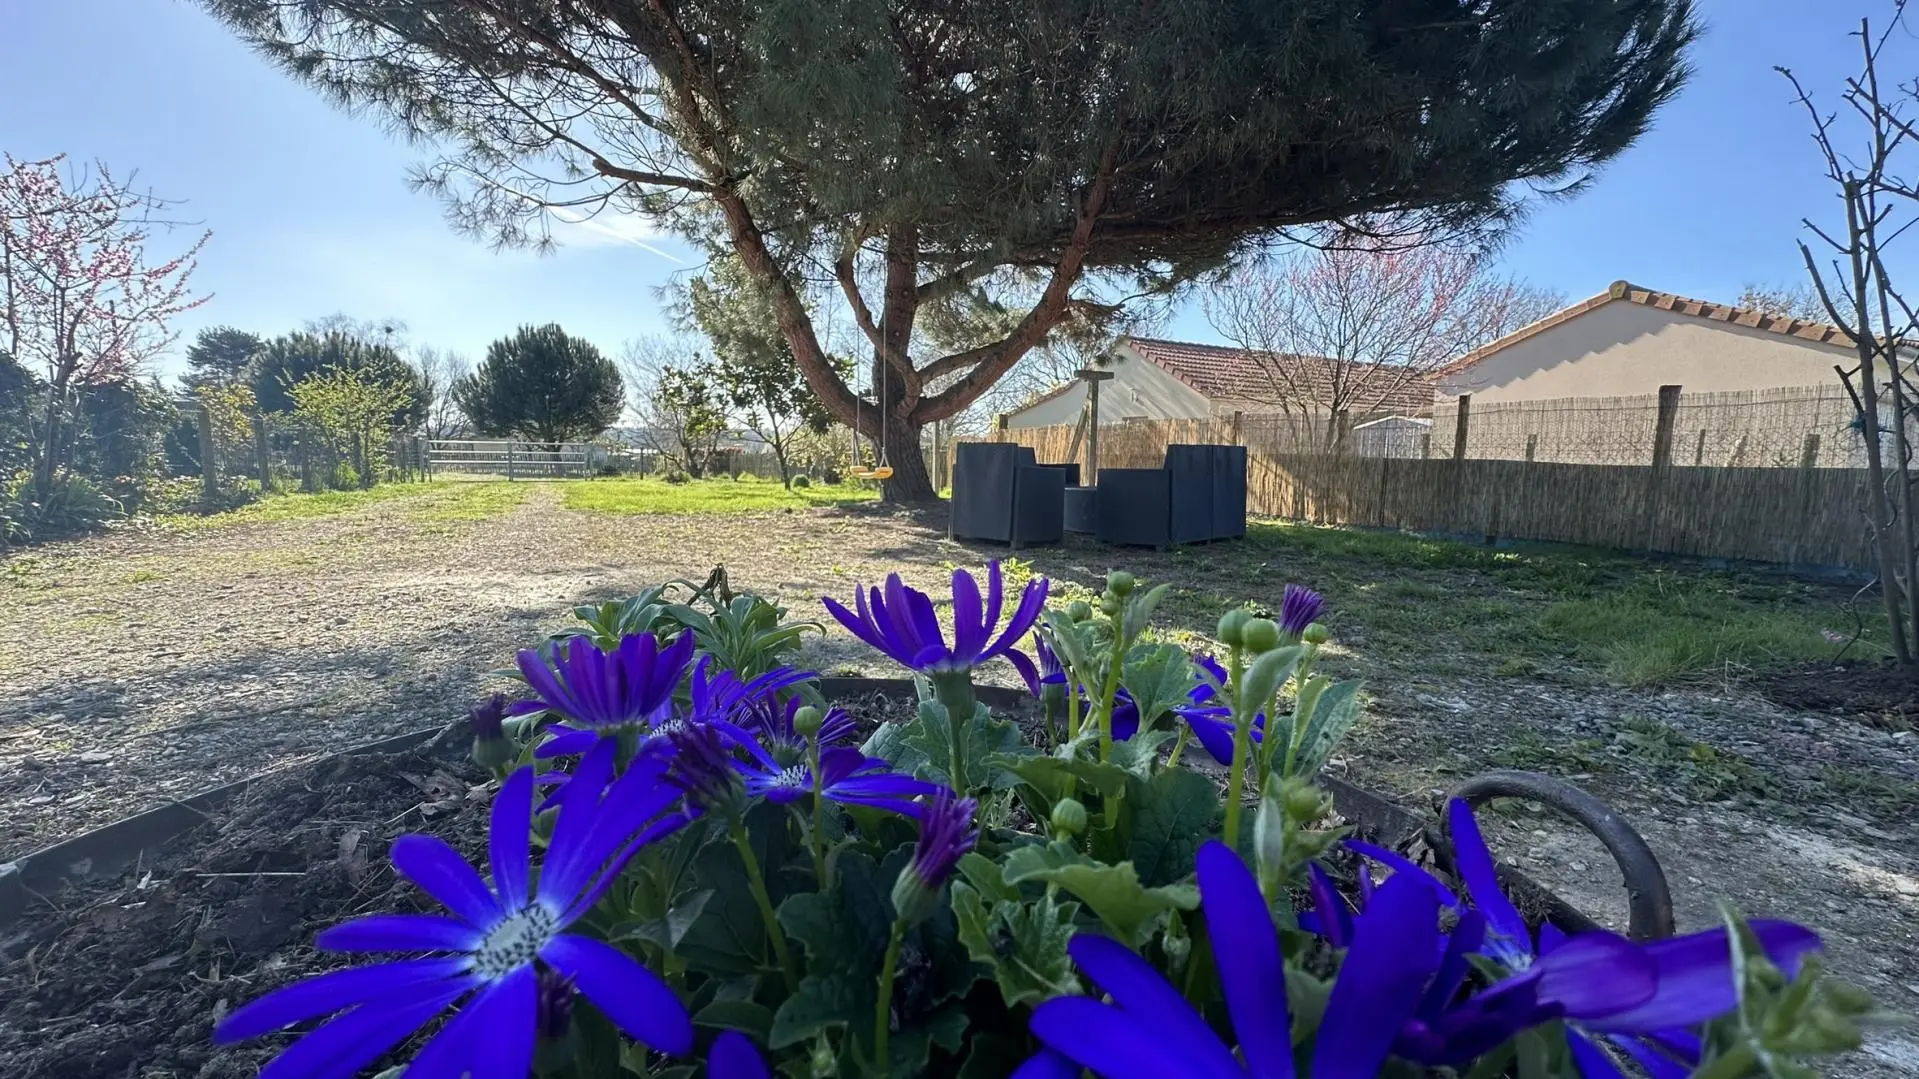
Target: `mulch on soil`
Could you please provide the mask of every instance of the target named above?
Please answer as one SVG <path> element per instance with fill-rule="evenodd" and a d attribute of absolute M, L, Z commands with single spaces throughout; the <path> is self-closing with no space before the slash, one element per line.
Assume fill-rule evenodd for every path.
<path fill-rule="evenodd" d="M 1823 662 L 1798 665 L 1756 677 L 1755 688 L 1774 703 L 1792 710 L 1853 716 L 1888 730 L 1909 730 L 1919 727 L 1919 674 L 1890 662 L 1859 662 L 1839 666 Z"/>
<path fill-rule="evenodd" d="M 94 881 L 46 898 L 0 931 L 0 1056 L 9 1079 L 137 1076 L 141 1079 L 234 1079 L 254 1075 L 285 1041 L 273 1038 L 237 1047 L 217 1047 L 209 1040 L 214 1023 L 234 1007 L 292 980 L 346 964 L 343 957 L 314 952 L 309 943 L 318 931 L 361 912 L 426 910 L 421 893 L 390 871 L 385 854 L 394 838 L 408 832 L 432 832 L 468 855 L 482 854 L 488 801 L 483 774 L 462 756 L 416 749 L 393 754 L 332 758 L 266 778 L 193 831 L 171 842 L 154 861 L 113 880 Z"/>

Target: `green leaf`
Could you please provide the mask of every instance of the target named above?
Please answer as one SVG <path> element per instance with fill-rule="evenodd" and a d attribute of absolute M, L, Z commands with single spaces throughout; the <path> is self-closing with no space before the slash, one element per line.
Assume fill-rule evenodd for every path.
<path fill-rule="evenodd" d="M 960 936 L 973 960 L 987 966 L 999 988 L 1003 1000 L 1009 1007 L 1078 991 L 1066 945 L 1076 932 L 1073 923 L 1080 905 L 1075 903 L 1057 904 L 1047 896 L 1030 902 L 1000 900 L 988 908 L 976 891 L 961 882 L 952 885 L 952 901 Z"/>
<path fill-rule="evenodd" d="M 1149 781 L 1133 780 L 1126 795 L 1135 810 L 1127 854 L 1143 882 L 1149 885 L 1171 884 L 1190 875 L 1200 846 L 1214 832 L 1221 805 L 1215 780 L 1180 767 L 1161 771 Z"/>
<path fill-rule="evenodd" d="M 1067 669 L 1077 672 L 1084 678 L 1092 648 L 1081 625 L 1072 621 L 1063 610 L 1048 610 L 1042 614 L 1043 637 Z"/>
<path fill-rule="evenodd" d="M 961 726 L 957 749 L 961 759 L 955 761 L 955 743 L 943 709 L 936 701 L 922 701 L 920 715 L 912 727 L 900 735 L 901 744 L 923 757 L 925 764 L 913 771 L 922 778 L 951 785 L 954 774 L 965 775 L 972 794 L 989 789 L 1009 789 L 1020 782 L 1007 763 L 1032 756 L 1036 752 L 1026 745 L 1015 724 L 994 719 L 985 705 L 978 705 L 972 717 Z"/>
<path fill-rule="evenodd" d="M 1362 680 L 1349 680 L 1330 685 L 1313 700 L 1311 714 L 1294 722 L 1304 722 L 1304 728 L 1298 739 L 1299 748 L 1288 774 L 1309 778 L 1317 774 L 1343 739 L 1357 723 L 1361 710 L 1359 692 L 1363 685 Z"/>
<path fill-rule="evenodd" d="M 1129 652 L 1121 669 L 1121 684 L 1137 703 L 1142 727 L 1147 728 L 1174 708 L 1188 703 L 1188 694 L 1195 684 L 1194 665 L 1184 650 L 1169 644 L 1140 645 Z"/>
<path fill-rule="evenodd" d="M 625 938 L 642 940 L 653 944 L 667 952 L 674 952 L 714 894 L 712 889 L 703 889 L 684 896 L 661 918 L 656 918 L 633 927 L 620 935 Z"/>
<path fill-rule="evenodd" d="M 747 1000 L 715 1000 L 702 1007 L 692 1018 L 696 1024 L 713 1028 L 737 1030 L 751 1035 L 756 1042 L 765 1043 L 774 1023 L 774 1012 L 762 1004 Z"/>
<path fill-rule="evenodd" d="M 888 721 L 880 725 L 860 748 L 866 756 L 879 758 L 889 762 L 896 771 L 916 775 L 922 773 L 930 763 L 924 754 L 906 743 L 905 736 L 915 725 L 911 722 Z"/>
<path fill-rule="evenodd" d="M 1197 889 L 1184 883 L 1151 888 L 1143 886 L 1132 863 L 1105 864 L 1093 862 L 1062 844 L 1022 847 L 1009 854 L 1004 863 L 1005 879 L 1013 885 L 1030 880 L 1056 884 L 1083 902 L 1104 923 L 1117 939 L 1135 947 L 1142 943 L 1154 920 L 1166 911 L 1195 909 L 1199 903 Z"/>
<path fill-rule="evenodd" d="M 1006 884 L 1002 870 L 998 863 L 975 851 L 963 856 L 957 864 L 957 869 L 974 890 L 990 900 L 1017 900 L 1021 897 L 1018 889 Z"/>
<path fill-rule="evenodd" d="M 1014 774 L 1047 796 L 1050 804 L 1071 793 L 1074 788 L 1074 781 L 1082 782 L 1104 797 L 1114 797 L 1124 792 L 1130 773 L 1119 765 L 1091 760 L 1065 760 L 1055 757 L 1032 757 L 1019 761 L 1012 769 Z"/>
<path fill-rule="evenodd" d="M 798 990 L 779 1005 L 766 1043 L 774 1050 L 792 1045 L 830 1027 L 851 1024 L 855 1030 L 867 1029 L 875 1002 L 877 972 L 883 958 L 893 914 L 887 893 L 880 887 L 878 866 L 863 854 L 849 853 L 840 860 L 831 892 L 804 892 L 791 896 L 777 910 L 779 921 L 791 940 L 801 945 L 807 957 L 807 972 Z"/>
<path fill-rule="evenodd" d="M 1150 778 L 1158 762 L 1158 749 L 1177 735 L 1171 730 L 1141 730 L 1130 739 L 1114 744 L 1110 763 L 1141 779 Z"/>
<path fill-rule="evenodd" d="M 1170 588 L 1170 584 L 1163 583 L 1143 593 L 1136 592 L 1131 596 L 1122 616 L 1122 639 L 1129 644 L 1138 638 L 1150 621 L 1156 608 Z"/>
<path fill-rule="evenodd" d="M 1305 645 L 1292 645 L 1271 650 L 1260 655 L 1246 668 L 1241 677 L 1239 708 L 1250 715 L 1265 707 L 1280 687 L 1292 673 L 1306 652 Z"/>
<path fill-rule="evenodd" d="M 757 973 L 766 968 L 767 941 L 763 921 L 750 891 L 742 885 L 743 871 L 736 851 L 729 842 L 709 842 L 694 859 L 691 870 L 694 879 L 710 888 L 712 893 L 675 947 L 675 953 L 696 969 L 719 976 L 733 976 Z"/>

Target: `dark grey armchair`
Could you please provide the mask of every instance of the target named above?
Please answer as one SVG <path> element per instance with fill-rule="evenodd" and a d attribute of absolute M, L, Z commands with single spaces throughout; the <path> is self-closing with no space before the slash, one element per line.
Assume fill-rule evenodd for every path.
<path fill-rule="evenodd" d="M 1103 542 L 1154 547 L 1243 537 L 1245 533 L 1247 457 L 1244 446 L 1172 445 L 1167 448 L 1164 466 L 1157 469 L 1101 469 L 1097 478 L 1095 537 Z"/>
<path fill-rule="evenodd" d="M 1053 544 L 1062 541 L 1064 493 L 1070 467 L 1039 465 L 1031 448 L 1005 443 L 962 443 L 957 446 L 953 474 L 950 537 L 1005 542 L 1016 548 L 1024 544 Z"/>

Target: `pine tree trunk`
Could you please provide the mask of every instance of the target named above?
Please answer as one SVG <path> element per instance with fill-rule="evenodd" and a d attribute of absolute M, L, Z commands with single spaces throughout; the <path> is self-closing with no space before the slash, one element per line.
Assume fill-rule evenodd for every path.
<path fill-rule="evenodd" d="M 936 500 L 938 496 L 928 471 L 921 449 L 921 427 L 895 420 L 887 425 L 885 435 L 885 460 L 894 469 L 892 477 L 882 483 L 882 499 L 889 502 L 918 502 Z"/>

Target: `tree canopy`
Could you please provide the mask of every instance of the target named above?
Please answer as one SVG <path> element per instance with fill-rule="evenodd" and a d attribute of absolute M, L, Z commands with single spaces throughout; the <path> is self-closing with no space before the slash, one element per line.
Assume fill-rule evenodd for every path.
<path fill-rule="evenodd" d="M 588 341 L 567 335 L 558 324 L 521 326 L 514 335 L 490 343 L 484 361 L 454 386 L 454 398 L 476 431 L 486 436 L 512 436 L 549 445 L 594 437 L 617 422 L 624 407 L 624 385 L 617 365 Z"/>
<path fill-rule="evenodd" d="M 404 406 L 394 412 L 393 426 L 408 431 L 420 425 L 426 406 L 425 395 L 417 374 L 393 348 L 338 331 L 321 334 L 302 331 L 272 339 L 259 353 L 253 367 L 252 386 L 258 406 L 266 412 L 292 413 L 298 408 L 291 388 L 330 369 L 361 372 L 378 381 L 405 388 Z"/>
<path fill-rule="evenodd" d="M 854 0 L 588 0 L 565 4 L 356 0 L 201 0 L 209 9 L 289 71 L 352 107 L 371 107 L 451 150 L 419 177 L 448 197 L 456 224 L 505 244 L 544 240 L 549 209 L 639 211 L 689 233 L 722 236 L 763 289 L 807 382 L 833 416 L 877 435 L 887 414 L 899 496 L 931 493 L 918 457 L 918 429 L 967 408 L 1068 315 L 1108 305 L 1114 293 L 1171 290 L 1290 230 L 1335 225 L 1452 236 L 1485 236 L 1511 221 L 1529 187 L 1566 191 L 1629 146 L 1685 78 L 1684 52 L 1695 33 L 1690 0 L 1545 0 L 1492 4 L 1454 0 L 1202 0 L 1146 5 L 1063 0 L 961 0 L 915 5 Z M 1035 281 L 1032 302 L 997 339 L 939 355 L 914 349 L 920 310 L 982 281 L 1012 275 Z M 873 354 L 868 382 L 887 386 L 881 409 L 861 409 L 807 312 L 807 294 L 836 289 Z"/>
<path fill-rule="evenodd" d="M 183 380 L 190 388 L 209 384 L 222 385 L 240 380 L 256 355 L 264 349 L 266 343 L 258 335 L 227 326 L 217 326 L 201 330 L 186 352 L 187 372 Z"/>

